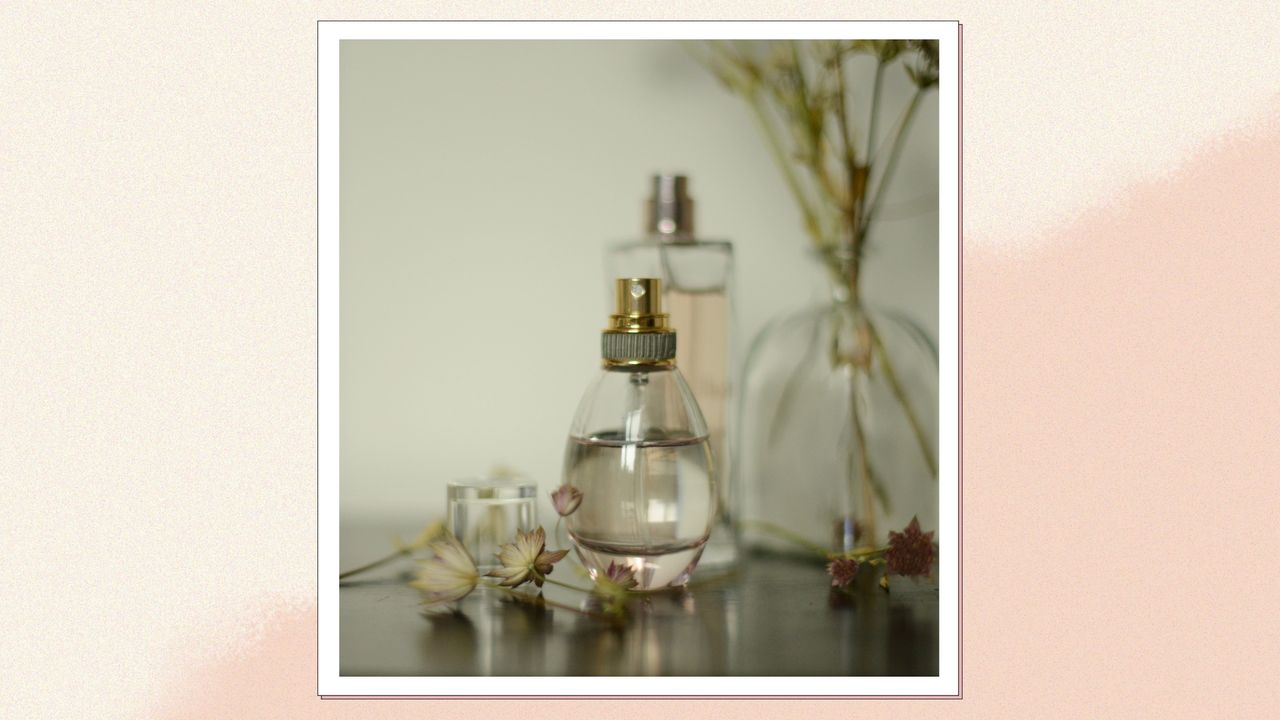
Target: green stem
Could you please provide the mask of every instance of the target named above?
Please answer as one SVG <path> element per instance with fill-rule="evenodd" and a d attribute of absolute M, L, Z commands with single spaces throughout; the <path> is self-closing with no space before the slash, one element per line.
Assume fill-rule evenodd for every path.
<path fill-rule="evenodd" d="M 876 77 L 872 84 L 872 104 L 867 121 L 867 167 L 870 168 L 874 162 L 872 155 L 872 143 L 876 142 L 876 131 L 881 113 L 881 90 L 884 74 L 884 60 L 876 56 Z M 853 218 L 855 227 L 851 231 L 860 243 L 867 232 L 868 225 L 863 222 L 863 218 L 867 215 L 867 182 L 864 181 L 859 194 L 854 200 L 855 206 Z M 851 185 L 854 180 L 850 177 L 849 181 Z"/>
<path fill-rule="evenodd" d="M 810 84 L 805 73 L 805 64 L 799 50 L 800 43 L 792 39 L 789 43 L 798 91 L 794 94 L 801 107 L 803 125 L 807 131 L 808 145 L 804 162 L 814 179 L 815 187 L 825 195 L 832 205 L 843 209 L 844 201 L 838 184 L 833 181 L 827 167 L 827 155 L 824 148 L 824 139 L 826 123 L 826 111 L 812 103 L 819 101 L 818 95 L 810 93 Z"/>
<path fill-rule="evenodd" d="M 852 366 L 850 382 L 850 409 L 855 438 L 857 442 L 859 488 L 861 497 L 859 501 L 863 509 L 863 536 L 873 540 L 877 538 L 876 515 L 872 483 L 873 476 L 865 434 L 858 405 L 857 368 Z M 851 466 L 848 473 L 849 499 L 851 503 L 855 495 L 853 479 L 853 469 Z M 850 456 L 850 466 L 855 459 Z M 850 451 L 852 456 L 853 447 Z"/>
<path fill-rule="evenodd" d="M 864 229 L 870 226 L 883 199 L 886 189 L 891 181 L 897 166 L 907 132 L 916 109 L 923 94 L 923 90 L 917 89 L 910 100 L 902 120 L 897 129 L 884 170 L 877 185 L 876 191 L 870 204 L 862 219 L 862 225 Z"/>
<path fill-rule="evenodd" d="M 819 171 L 818 164 L 821 160 L 819 153 L 821 144 L 821 123 L 815 123 L 815 118 L 809 102 L 810 96 L 808 89 L 808 83 L 802 59 L 799 53 L 797 41 L 791 39 L 788 43 L 795 69 L 795 77 L 798 87 L 796 98 L 800 104 L 803 115 L 804 126 L 808 134 L 809 143 L 815 172 Z"/>
<path fill-rule="evenodd" d="M 760 520 L 743 520 L 743 526 L 751 526 L 772 533 L 784 539 L 814 552 L 824 558 L 829 557 L 831 553 L 830 549 L 811 541 L 800 535 L 772 522 Z"/>
<path fill-rule="evenodd" d="M 771 445 L 776 443 L 781 432 L 787 424 L 795 398 L 804 377 L 804 372 L 814 359 L 820 345 L 818 341 L 822 327 L 821 323 L 815 323 L 813 332 L 808 343 L 804 354 L 799 362 L 791 372 L 784 384 L 769 432 L 768 441 Z"/>
<path fill-rule="evenodd" d="M 840 557 L 858 560 L 869 560 L 882 557 L 888 552 L 889 548 L 887 547 L 856 549 L 840 553 Z"/>
<path fill-rule="evenodd" d="M 592 592 L 591 590 L 578 587 L 574 585 L 556 580 L 548 576 L 544 576 L 544 582 L 562 587 L 568 589 L 588 594 Z"/>
<path fill-rule="evenodd" d="M 787 185 L 799 207 L 807 230 L 816 246 L 822 247 L 822 232 L 815 213 L 793 169 L 780 140 L 761 102 L 758 91 L 753 90 L 747 97 L 748 104 L 751 108 L 754 116 L 765 134 L 772 157 L 782 172 Z"/>
<path fill-rule="evenodd" d="M 938 474 L 937 463 L 921 423 L 906 394 L 887 351 L 879 334 L 873 325 L 869 325 L 874 350 L 876 351 L 893 394 L 902 408 L 913 432 L 932 477 L 936 479 Z"/>
<path fill-rule="evenodd" d="M 406 556 L 412 553 L 412 549 L 407 547 L 396 551 L 387 556 L 380 559 L 359 567 L 340 573 L 339 579 L 342 580 L 386 564 L 402 556 Z"/>
<path fill-rule="evenodd" d="M 617 622 L 614 618 L 573 607 L 566 604 L 548 600 L 542 595 L 529 595 L 500 585 L 484 583 L 485 587 L 503 591 L 518 601 L 537 606 L 548 606 L 611 623 Z"/>
<path fill-rule="evenodd" d="M 847 117 L 846 101 L 848 96 L 842 56 L 836 63 L 836 73 L 838 89 L 837 118 L 844 140 L 844 163 L 848 197 L 844 198 L 840 206 L 846 220 L 848 236 L 849 252 L 852 264 L 848 280 L 851 294 L 856 293 L 858 258 L 860 254 L 858 218 L 862 197 L 854 197 L 858 190 L 858 171 L 855 142 Z"/>
<path fill-rule="evenodd" d="M 875 133 L 878 124 L 883 72 L 886 64 L 877 57 L 877 65 L 874 77 L 872 96 L 869 114 L 867 144 L 867 157 L 871 158 L 872 147 L 875 140 Z"/>

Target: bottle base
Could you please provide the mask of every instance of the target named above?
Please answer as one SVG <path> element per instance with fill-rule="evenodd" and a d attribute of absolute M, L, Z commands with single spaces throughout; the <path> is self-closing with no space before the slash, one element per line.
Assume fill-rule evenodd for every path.
<path fill-rule="evenodd" d="M 640 548 L 606 545 L 575 540 L 573 544 L 578 555 L 593 581 L 607 570 L 611 563 L 630 567 L 638 584 L 633 590 L 643 592 L 682 587 L 687 584 L 703 553 L 705 541 L 690 545 L 662 548 Z"/>
<path fill-rule="evenodd" d="M 736 569 L 740 556 L 740 551 L 736 536 L 730 527 L 723 525 L 717 525 L 711 533 L 698 566 L 701 576 L 719 575 Z"/>
<path fill-rule="evenodd" d="M 698 565 L 699 576 L 707 576 L 716 575 L 736 569 L 739 559 L 739 552 L 736 546 L 730 542 L 718 543 L 714 539 L 706 545 Z"/>

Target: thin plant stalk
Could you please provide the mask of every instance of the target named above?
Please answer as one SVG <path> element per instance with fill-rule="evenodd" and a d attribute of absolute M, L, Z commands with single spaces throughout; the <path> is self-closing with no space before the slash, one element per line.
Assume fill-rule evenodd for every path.
<path fill-rule="evenodd" d="M 870 332 L 873 348 L 879 357 L 885 376 L 896 399 L 902 408 L 918 444 L 922 454 L 932 476 L 936 479 L 938 474 L 937 463 L 929 444 L 922 425 L 907 396 L 888 353 L 878 332 L 872 325 Z"/>
<path fill-rule="evenodd" d="M 401 557 L 410 555 L 414 549 L 407 547 L 395 551 L 384 557 L 359 567 L 340 573 L 339 581 L 361 573 L 377 568 Z"/>
<path fill-rule="evenodd" d="M 922 91 L 918 89 L 913 94 L 897 130 L 887 158 L 883 172 L 877 185 L 876 191 L 870 204 L 863 218 L 863 227 L 867 228 L 874 219 L 898 164 L 899 157 L 904 146 L 904 140 L 916 109 L 922 96 Z"/>
<path fill-rule="evenodd" d="M 799 207 L 807 230 L 816 243 L 820 243 L 822 234 L 821 227 L 805 193 L 787 158 L 786 153 L 761 101 L 757 92 L 753 92 L 748 98 L 748 102 L 758 123 L 766 136 L 771 153 L 777 165 L 781 168 L 787 185 Z"/>
<path fill-rule="evenodd" d="M 880 113 L 879 109 L 883 74 L 886 65 L 877 55 L 877 64 L 873 84 L 872 97 L 869 114 L 867 142 L 867 157 L 871 158 L 871 149 L 875 139 L 875 132 L 877 128 Z"/>
<path fill-rule="evenodd" d="M 810 151 L 809 160 L 806 164 L 818 189 L 822 190 L 837 207 L 843 207 L 842 193 L 833 181 L 827 167 L 823 143 L 825 110 L 822 114 L 815 113 L 816 108 L 810 101 L 809 81 L 805 72 L 805 66 L 800 54 L 798 41 L 792 40 L 789 44 L 792 62 L 795 68 L 795 78 L 799 88 L 796 98 L 800 104 Z M 817 243 L 821 238 L 813 238 Z"/>
<path fill-rule="evenodd" d="M 868 179 L 872 162 L 871 153 L 880 114 L 880 104 L 883 74 L 886 63 L 877 55 L 869 113 L 866 160 L 857 174 L 852 173 L 855 166 L 851 166 L 850 178 L 851 210 L 848 221 L 850 225 L 850 233 L 855 242 L 851 259 L 850 278 L 850 293 L 856 297 L 860 275 L 862 250 L 870 224 L 865 221 L 868 212 L 867 201 Z"/>
<path fill-rule="evenodd" d="M 769 440 L 771 444 L 776 442 L 786 419 L 790 414 L 791 410 L 799 384 L 803 377 L 806 370 L 818 351 L 821 324 L 815 323 L 813 332 L 806 346 L 805 353 L 790 374 L 784 384 L 775 413 L 775 421 L 770 427 Z"/>
<path fill-rule="evenodd" d="M 756 528 L 773 534 L 794 544 L 813 552 L 819 556 L 825 558 L 829 556 L 831 551 L 828 547 L 818 544 L 799 534 L 785 528 L 775 523 L 763 520 L 744 520 L 742 525 Z"/>
<path fill-rule="evenodd" d="M 863 510 L 863 535 L 873 541 L 876 537 L 877 523 L 872 484 L 872 472 L 866 439 L 858 404 L 858 369 L 851 365 L 850 390 L 850 407 L 855 439 L 857 444 L 856 451 L 858 466 L 858 492 Z M 848 475 L 850 501 L 855 495 L 853 484 L 854 473 L 852 466 Z M 855 449 L 851 445 L 850 452 L 850 465 L 854 462 Z"/>
<path fill-rule="evenodd" d="M 834 552 L 829 548 L 814 542 L 778 524 L 762 520 L 744 520 L 743 524 L 775 535 L 811 552 L 816 556 L 824 560 L 836 557 L 841 557 L 859 560 L 874 560 L 882 557 L 888 552 L 888 547 L 861 547 L 841 552 Z"/>
<path fill-rule="evenodd" d="M 537 606 L 548 606 L 611 623 L 616 623 L 616 618 L 576 608 L 570 605 L 549 600 L 540 594 L 533 596 L 502 586 L 485 584 L 485 587 L 500 590 L 520 602 Z"/>
<path fill-rule="evenodd" d="M 545 583 L 549 583 L 567 589 L 585 593 L 590 593 L 593 592 L 589 589 L 582 588 L 571 584 L 556 580 L 548 576 L 544 576 L 543 580 Z"/>
<path fill-rule="evenodd" d="M 847 195 L 841 206 L 846 226 L 849 261 L 847 281 L 851 301 L 857 299 L 862 236 L 858 217 L 865 193 L 865 182 L 860 181 L 860 171 L 856 158 L 856 152 L 845 105 L 847 90 L 843 58 L 838 56 L 835 67 L 840 100 L 836 104 L 837 118 L 844 140 L 844 163 L 848 188 Z"/>

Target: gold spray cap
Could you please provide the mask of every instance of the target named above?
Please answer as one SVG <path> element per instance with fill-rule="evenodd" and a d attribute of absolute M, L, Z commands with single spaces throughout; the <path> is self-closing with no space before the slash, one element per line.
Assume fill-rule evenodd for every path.
<path fill-rule="evenodd" d="M 615 281 L 615 312 L 610 317 L 610 324 L 602 334 L 602 354 L 606 365 L 674 365 L 676 332 L 668 326 L 668 315 L 662 312 L 661 281 L 656 278 L 620 278 Z"/>

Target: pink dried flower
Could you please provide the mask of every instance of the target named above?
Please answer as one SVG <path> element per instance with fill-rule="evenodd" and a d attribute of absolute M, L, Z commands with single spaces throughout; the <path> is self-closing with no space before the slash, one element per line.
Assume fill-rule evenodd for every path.
<path fill-rule="evenodd" d="M 854 559 L 840 557 L 842 558 L 836 558 L 829 562 L 827 566 L 827 572 L 832 578 L 832 587 L 846 587 L 852 583 L 859 569 L 859 563 Z"/>
<path fill-rule="evenodd" d="M 629 590 L 635 587 L 638 583 L 635 577 L 635 573 L 633 568 L 626 564 L 621 564 L 611 561 L 605 573 L 605 577 L 611 582 L 625 590 Z"/>
<path fill-rule="evenodd" d="M 906 576 L 920 576 L 929 574 L 935 555 L 933 540 L 934 531 L 922 534 L 917 517 L 913 519 L 901 533 L 889 531 L 889 549 L 886 554 L 887 568 L 890 573 Z"/>
<path fill-rule="evenodd" d="M 488 572 L 487 576 L 502 578 L 498 584 L 509 587 L 515 587 L 532 580 L 538 587 L 542 586 L 546 575 L 551 573 L 554 564 L 565 557 L 567 550 L 550 552 L 545 550 L 545 531 L 540 527 L 534 531 L 527 533 L 517 530 L 514 542 L 502 545 L 496 556 L 502 566 Z"/>
<path fill-rule="evenodd" d="M 633 568 L 624 563 L 620 564 L 612 561 L 603 573 L 598 573 L 595 578 L 596 589 L 603 595 L 611 597 L 619 597 L 639 585 Z"/>
<path fill-rule="evenodd" d="M 557 513 L 561 516 L 567 516 L 573 513 L 579 506 L 583 499 L 583 493 L 577 488 L 568 484 L 560 486 L 556 491 L 551 493 L 551 497 L 553 505 Z"/>

